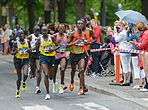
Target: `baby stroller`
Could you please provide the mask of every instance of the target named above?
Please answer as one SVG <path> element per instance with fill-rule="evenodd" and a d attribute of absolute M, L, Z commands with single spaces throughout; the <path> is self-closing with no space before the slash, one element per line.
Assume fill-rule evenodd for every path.
<path fill-rule="evenodd" d="M 104 77 L 109 76 L 114 76 L 115 75 L 114 66 L 114 56 L 111 52 L 110 50 L 106 50 L 104 51 L 100 51 L 99 53 L 99 57 L 100 61 L 101 71 L 100 76 Z M 86 67 L 86 75 L 90 75 L 92 71 L 91 72 L 91 68 L 92 62 L 93 62 L 92 57 L 90 57 Z M 107 44 L 106 46 L 102 46 L 102 48 L 107 47 L 109 46 Z"/>
<path fill-rule="evenodd" d="M 114 76 L 115 75 L 114 66 L 114 56 L 111 52 L 110 50 L 104 50 L 106 51 L 101 51 L 99 54 L 100 61 L 100 65 L 102 70 L 100 75 L 103 77 L 110 76 Z"/>

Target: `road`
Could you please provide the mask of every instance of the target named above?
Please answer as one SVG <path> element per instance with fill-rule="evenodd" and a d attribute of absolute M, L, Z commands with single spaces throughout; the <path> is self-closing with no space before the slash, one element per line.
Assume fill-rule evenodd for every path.
<path fill-rule="evenodd" d="M 119 98 L 115 96 L 105 94 L 96 92 L 92 90 L 88 90 L 90 91 L 85 95 L 81 95 L 81 96 L 77 94 L 78 88 L 79 87 L 75 85 L 75 89 L 72 93 L 68 90 L 66 90 L 64 94 L 60 94 L 58 93 L 54 94 L 53 95 L 51 91 L 51 98 L 50 100 L 46 100 L 44 99 L 45 95 L 44 85 L 42 79 L 41 87 L 42 93 L 38 95 L 34 93 L 35 91 L 35 79 L 28 79 L 27 82 L 27 91 L 23 92 L 21 92 L 21 98 L 15 98 L 16 86 L 15 81 L 16 83 L 16 74 L 13 73 L 13 64 L 10 63 L 5 61 L 1 60 L 0 67 L 0 92 L 1 96 L 0 97 L 0 110 L 120 110 L 147 110 L 147 109 L 135 103 L 130 102 Z M 50 85 L 51 86 L 52 82 Z"/>

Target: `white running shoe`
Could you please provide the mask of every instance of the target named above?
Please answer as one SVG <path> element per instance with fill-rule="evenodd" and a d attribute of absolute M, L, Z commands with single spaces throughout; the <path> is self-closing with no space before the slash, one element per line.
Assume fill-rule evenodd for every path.
<path fill-rule="evenodd" d="M 135 89 L 140 89 L 140 86 L 138 85 L 136 85 L 132 88 Z"/>
<path fill-rule="evenodd" d="M 148 89 L 144 88 L 140 89 L 140 92 L 148 92 Z"/>
<path fill-rule="evenodd" d="M 50 94 L 46 94 L 45 99 L 45 100 L 49 100 L 50 98 Z"/>
<path fill-rule="evenodd" d="M 36 87 L 36 89 L 35 93 L 37 94 L 41 93 L 41 91 L 39 87 Z"/>
<path fill-rule="evenodd" d="M 59 88 L 59 93 L 62 94 L 64 93 L 64 90 L 62 84 Z"/>

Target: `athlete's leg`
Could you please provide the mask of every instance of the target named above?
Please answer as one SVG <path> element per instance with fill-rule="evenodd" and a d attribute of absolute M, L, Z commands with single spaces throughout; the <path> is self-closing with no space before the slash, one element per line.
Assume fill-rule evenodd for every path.
<path fill-rule="evenodd" d="M 54 69 L 53 79 L 53 83 L 56 83 L 56 76 L 58 68 L 58 64 L 55 64 Z"/>
<path fill-rule="evenodd" d="M 20 88 L 22 77 L 21 69 L 17 69 L 17 76 L 18 78 L 16 82 L 17 86 L 17 91 L 21 90 L 20 89 Z"/>
<path fill-rule="evenodd" d="M 26 81 L 28 77 L 28 63 L 26 66 L 25 64 L 22 68 L 23 78 L 23 82 L 27 82 Z"/>
<path fill-rule="evenodd" d="M 43 68 L 44 76 L 44 82 L 47 94 L 49 94 L 49 82 L 48 77 L 49 79 L 49 73 L 48 75 L 49 72 L 47 64 L 41 64 L 42 70 Z"/>
<path fill-rule="evenodd" d="M 61 80 L 61 84 L 64 84 L 64 79 L 66 67 L 66 58 L 62 58 L 60 62 L 60 68 Z"/>
<path fill-rule="evenodd" d="M 36 73 L 36 62 L 31 61 L 30 64 L 30 68 L 31 70 L 29 74 L 31 75 L 31 78 L 34 78 Z"/>
<path fill-rule="evenodd" d="M 36 73 L 35 71 L 37 80 L 37 85 L 35 86 L 39 87 L 40 86 L 41 78 L 41 68 L 39 63 L 41 62 L 38 60 L 35 61 L 36 69 Z"/>
<path fill-rule="evenodd" d="M 71 75 L 71 83 L 74 83 L 74 78 L 76 70 L 76 65 L 71 65 L 71 70 L 72 68 Z"/>
<path fill-rule="evenodd" d="M 85 61 L 85 59 L 81 59 L 78 63 L 79 72 L 80 76 L 80 87 L 84 87 L 85 86 L 84 75 Z"/>

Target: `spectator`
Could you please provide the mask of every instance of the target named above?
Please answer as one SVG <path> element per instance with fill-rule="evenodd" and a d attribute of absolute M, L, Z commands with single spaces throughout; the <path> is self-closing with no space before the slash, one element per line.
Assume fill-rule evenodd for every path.
<path fill-rule="evenodd" d="M 41 31 L 43 25 L 43 21 L 42 17 L 39 17 L 38 20 L 37 24 L 40 28 Z"/>
<path fill-rule="evenodd" d="M 142 78 L 142 84 L 146 83 L 145 82 L 145 75 L 144 70 L 139 68 L 138 65 L 138 54 L 134 53 L 131 54 L 132 60 L 132 65 L 134 74 L 134 78 L 135 82 L 134 80 L 135 86 L 134 85 L 133 89 L 140 89 L 140 78 Z M 140 32 L 135 25 L 133 28 L 131 27 L 130 26 L 127 32 L 127 41 L 133 41 L 135 38 L 137 42 L 139 40 Z M 134 45 L 132 45 L 132 49 L 137 50 L 139 49 Z"/>
<path fill-rule="evenodd" d="M 8 24 L 5 24 L 4 27 L 4 35 L 3 39 L 4 37 L 4 42 L 8 43 L 6 45 L 6 52 L 8 55 L 9 50 L 9 46 L 10 36 L 10 31 L 11 33 L 10 28 Z"/>
<path fill-rule="evenodd" d="M 146 25 L 143 23 L 141 22 L 136 25 L 136 26 L 140 32 L 140 37 L 138 43 L 136 40 L 132 41 L 130 41 L 131 44 L 136 46 L 137 48 L 138 46 L 138 49 L 148 52 L 148 29 Z M 148 80 L 146 79 L 148 78 L 146 75 L 147 78 L 144 79 L 147 81 L 145 81 L 146 83 L 143 89 L 141 89 L 139 90 L 143 92 L 148 91 Z M 138 58 L 138 65 L 142 70 L 143 66 L 143 65 L 140 58 Z"/>
<path fill-rule="evenodd" d="M 2 27 L 0 27 L 0 53 L 3 53 L 3 41 L 4 31 Z"/>
<path fill-rule="evenodd" d="M 131 72 L 130 63 L 131 62 L 130 57 L 131 56 L 129 52 L 120 52 L 121 64 L 123 72 L 122 70 L 121 72 L 123 75 L 123 83 L 121 83 L 121 86 L 130 86 L 130 76 Z M 126 33 L 127 33 L 126 29 L 127 27 L 127 23 L 122 21 L 121 20 L 119 30 L 122 31 L 118 34 L 117 34 L 115 38 L 116 42 L 118 42 L 119 46 L 119 49 L 131 49 L 131 46 L 129 42 L 127 42 Z"/>
<path fill-rule="evenodd" d="M 97 21 L 93 19 L 90 21 L 90 23 L 91 27 L 95 36 L 96 36 L 96 41 L 93 43 L 92 43 L 90 48 L 93 49 L 99 49 L 100 47 L 100 43 L 101 45 L 100 39 L 101 33 L 100 26 L 97 25 Z M 92 72 L 93 70 L 92 76 L 94 77 L 98 76 L 96 75 L 101 72 L 101 68 L 99 64 L 99 52 L 94 52 L 90 53 L 92 54 L 93 61 L 92 66 Z M 91 39 L 94 40 L 94 38 Z"/>

